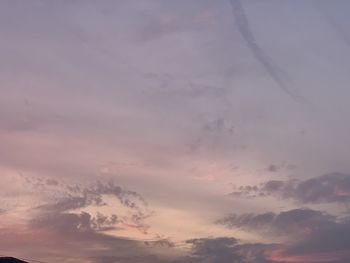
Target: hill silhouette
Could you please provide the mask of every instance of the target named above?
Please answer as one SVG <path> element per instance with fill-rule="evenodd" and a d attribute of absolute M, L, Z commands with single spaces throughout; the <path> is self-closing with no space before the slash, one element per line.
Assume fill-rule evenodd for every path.
<path fill-rule="evenodd" d="M 0 263 L 29 263 L 25 261 L 24 261 L 11 257 L 0 257 Z"/>

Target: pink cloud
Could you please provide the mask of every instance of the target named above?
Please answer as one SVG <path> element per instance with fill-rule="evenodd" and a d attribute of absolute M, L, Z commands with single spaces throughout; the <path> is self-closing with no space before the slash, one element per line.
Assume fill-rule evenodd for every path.
<path fill-rule="evenodd" d="M 266 258 L 274 262 L 285 263 L 302 263 L 309 262 L 307 263 L 320 262 L 331 262 L 345 258 L 348 258 L 350 255 L 350 251 L 343 250 L 328 252 L 313 253 L 300 255 L 290 255 L 286 254 L 286 249 L 282 249 L 280 248 L 275 250 L 267 251 L 265 252 Z"/>

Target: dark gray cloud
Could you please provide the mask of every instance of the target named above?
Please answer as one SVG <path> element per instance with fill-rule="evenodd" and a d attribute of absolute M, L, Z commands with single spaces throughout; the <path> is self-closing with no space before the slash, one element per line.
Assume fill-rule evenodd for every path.
<path fill-rule="evenodd" d="M 125 263 L 140 262 L 169 262 L 167 254 L 164 250 L 171 249 L 164 247 L 154 247 L 144 244 L 144 242 L 105 234 L 93 227 L 95 223 L 91 216 L 87 213 L 79 214 L 60 214 L 55 217 L 38 218 L 31 223 L 30 230 L 18 232 L 13 229 L 0 228 L 0 243 L 2 250 L 10 254 L 15 255 L 19 254 L 18 245 L 26 249 L 21 253 L 27 258 L 41 259 L 44 262 L 85 262 L 119 262 Z M 146 261 L 141 261 L 143 257 Z M 169 259 L 173 257 L 169 255 Z"/>
<path fill-rule="evenodd" d="M 333 173 L 303 181 L 296 185 L 294 191 L 290 192 L 291 197 L 299 200 L 302 202 L 314 203 L 331 202 L 350 202 L 350 175 L 338 173 Z M 287 188 L 287 197 L 289 192 Z"/>
<path fill-rule="evenodd" d="M 267 170 L 270 172 L 277 172 L 279 169 L 280 168 L 276 165 L 272 164 L 268 166 Z"/>
<path fill-rule="evenodd" d="M 146 231 L 148 227 L 142 221 L 148 216 L 147 209 L 148 204 L 138 193 L 126 189 L 117 185 L 112 181 L 106 182 L 97 182 L 88 186 L 84 185 L 68 185 L 62 182 L 53 183 L 50 181 L 39 178 L 28 178 L 27 183 L 40 189 L 46 191 L 59 187 L 64 194 L 58 197 L 48 199 L 47 203 L 34 209 L 32 219 L 28 222 L 28 227 L 32 232 L 34 236 L 40 233 L 51 236 L 46 245 L 49 249 L 45 253 L 45 257 L 49 258 L 54 257 L 56 261 L 60 256 L 58 251 L 61 251 L 62 255 L 67 253 L 81 261 L 82 259 L 91 260 L 94 262 L 121 262 L 125 263 L 138 262 L 168 262 L 174 256 L 167 256 L 167 253 L 158 253 L 162 250 L 175 249 L 175 244 L 168 240 L 163 238 L 155 239 L 152 241 L 138 241 L 107 234 L 108 230 L 120 230 L 120 225 L 129 224 L 142 231 Z M 108 205 L 104 199 L 106 195 L 111 196 L 118 200 L 123 207 L 129 209 L 128 215 L 123 214 L 121 217 L 118 209 L 107 215 L 99 212 L 93 214 L 89 212 L 83 211 L 89 206 L 93 206 L 97 208 Z M 40 258 L 42 254 L 37 254 L 36 257 Z M 31 242 L 28 236 L 26 242 Z"/>
<path fill-rule="evenodd" d="M 350 258 L 350 223 L 349 219 L 341 219 L 322 212 L 309 209 L 295 209 L 276 214 L 272 212 L 261 214 L 230 215 L 218 221 L 219 224 L 223 224 L 230 228 L 241 228 L 245 230 L 256 232 L 264 235 L 279 234 L 288 237 L 288 241 L 273 245 L 260 246 L 262 244 L 256 244 L 259 249 L 260 253 L 254 253 L 254 255 L 259 255 L 264 261 L 260 259 L 257 261 L 246 261 L 249 262 L 328 262 L 349 262 Z M 238 246 L 233 246 L 241 252 L 238 254 L 242 256 L 242 247 L 246 246 L 248 250 L 245 255 L 252 255 L 251 251 L 252 247 L 249 243 Z"/>
<path fill-rule="evenodd" d="M 80 214 L 66 213 L 55 213 L 42 215 L 32 220 L 31 224 L 33 227 L 50 229 L 56 231 L 60 233 L 72 234 L 92 232 L 98 231 L 102 231 L 114 229 L 119 220 L 117 215 L 107 216 L 99 214 L 95 217 L 86 212 L 81 212 Z"/>
<path fill-rule="evenodd" d="M 237 239 L 230 237 L 218 237 L 216 238 L 204 238 L 188 240 L 187 243 L 192 244 L 192 249 L 190 259 L 182 262 L 195 262 L 204 263 L 208 262 L 233 263 L 264 263 L 273 262 L 266 259 L 265 255 L 265 251 L 272 248 L 276 245 L 270 244 L 244 244 L 240 243 Z"/>
<path fill-rule="evenodd" d="M 63 187 L 69 194 L 55 202 L 40 206 L 37 210 L 39 211 L 30 223 L 30 227 L 33 231 L 48 232 L 52 237 L 48 246 L 57 248 L 56 242 L 64 242 L 65 246 L 59 247 L 69 252 L 74 247 L 80 247 L 73 252 L 80 258 L 84 258 L 98 262 L 119 262 L 123 263 L 136 262 L 171 263 L 202 263 L 215 262 L 266 263 L 283 262 L 282 258 L 295 257 L 302 258 L 304 263 L 308 257 L 318 258 L 320 254 L 325 254 L 331 258 L 327 262 L 346 262 L 349 258 L 346 252 L 348 248 L 348 233 L 349 223 L 326 213 L 309 209 L 295 209 L 278 213 L 230 215 L 217 222 L 231 228 L 236 227 L 246 230 L 268 234 L 276 234 L 288 237 L 289 242 L 277 244 L 243 243 L 234 237 L 198 238 L 185 241 L 190 247 L 190 254 L 182 256 L 165 252 L 170 249 L 177 249 L 178 245 L 163 237 L 153 241 L 135 241 L 107 235 L 104 231 L 112 229 L 118 230 L 118 224 L 125 219 L 119 217 L 117 210 L 115 215 L 108 216 L 101 214 L 93 215 L 87 212 L 72 213 L 71 210 L 84 208 L 90 205 L 99 206 L 105 206 L 104 195 L 114 196 L 121 204 L 135 212 L 136 221 L 142 226 L 143 218 L 138 212 L 146 202 L 140 195 L 135 192 L 127 190 L 111 182 L 98 182 L 89 186 L 77 185 L 68 186 L 61 182 L 53 183 L 41 179 L 40 187 Z M 259 191 L 263 189 L 273 192 L 282 190 L 283 186 L 278 180 L 261 186 L 257 189 L 253 187 L 246 187 L 248 191 Z M 297 184 L 288 182 L 294 186 Z M 51 255 L 50 251 L 47 255 Z"/>
<path fill-rule="evenodd" d="M 175 247 L 175 243 L 169 240 L 170 239 L 163 238 L 158 240 L 152 241 L 145 241 L 145 244 L 150 246 L 161 247 L 169 247 L 167 248 Z"/>
<path fill-rule="evenodd" d="M 148 206 L 148 205 L 145 199 L 135 191 L 131 191 L 115 184 L 113 180 L 107 182 L 97 181 L 87 186 L 79 184 L 61 184 L 61 189 L 67 194 L 62 199 L 53 204 L 48 204 L 41 207 L 43 209 L 50 209 L 64 211 L 71 209 L 82 208 L 94 204 L 92 205 L 102 206 L 106 204 L 103 201 L 103 195 L 108 195 L 113 196 L 119 200 L 121 204 L 127 207 L 137 209 L 143 206 Z M 36 178 L 34 179 L 26 178 L 28 183 L 39 189 L 44 190 L 51 186 L 57 186 L 61 183 L 53 179 L 46 179 Z"/>
<path fill-rule="evenodd" d="M 331 227 L 333 227 L 336 223 L 336 217 L 330 215 L 324 212 L 308 209 L 295 209 L 278 213 L 269 212 L 261 214 L 250 213 L 241 215 L 233 214 L 227 216 L 217 221 L 217 223 L 222 224 L 230 228 L 241 228 L 248 231 L 259 232 L 263 234 L 267 233 L 287 236 L 292 237 L 296 235 L 308 235 L 317 231 Z"/>
<path fill-rule="evenodd" d="M 44 217 L 38 218 L 32 221 L 32 226 L 42 228 L 46 228 L 54 230 L 63 233 L 71 234 L 75 234 L 78 232 L 87 232 L 92 231 L 92 224 L 91 215 L 84 212 L 80 214 L 68 214 L 70 213 L 62 214 L 51 214 Z"/>
<path fill-rule="evenodd" d="M 316 232 L 311 235 L 307 236 L 303 239 L 290 246 L 285 252 L 286 255 L 291 255 L 296 254 L 300 255 L 322 253 L 332 253 L 336 255 L 336 260 L 331 262 L 349 262 L 350 258 L 350 222 L 344 222 L 342 223 L 334 224 L 330 227 L 323 228 Z"/>
<path fill-rule="evenodd" d="M 332 173 L 305 180 L 298 181 L 296 180 L 288 180 L 284 181 L 280 180 L 271 180 L 259 186 L 241 186 L 233 192 L 230 194 L 238 197 L 246 197 L 251 198 L 265 196 L 273 196 L 284 199 L 292 199 L 304 203 L 346 203 L 350 201 L 350 175 L 339 173 Z"/>
<path fill-rule="evenodd" d="M 54 198 L 55 200 L 42 205 L 36 208 L 39 213 L 39 221 L 36 217 L 36 225 L 48 223 L 54 226 L 58 223 L 58 227 L 65 227 L 60 224 L 66 222 L 71 225 L 71 228 L 75 228 L 79 225 L 82 226 L 86 224 L 83 229 L 104 230 L 112 228 L 118 223 L 130 223 L 140 230 L 145 231 L 149 228 L 142 221 L 151 215 L 148 205 L 144 198 L 136 192 L 125 189 L 117 185 L 113 181 L 105 182 L 97 182 L 89 186 L 75 185 L 61 185 L 67 192 L 62 196 Z M 113 211 L 113 214 L 108 216 L 98 212 L 94 217 L 87 213 L 82 213 L 78 215 L 71 213 L 72 210 L 83 209 L 89 206 L 102 207 L 108 205 L 105 200 L 105 196 L 111 196 L 117 199 L 122 206 L 132 211 L 130 215 L 121 217 L 118 216 L 120 211 Z M 53 184 L 47 180 L 39 180 L 45 182 L 40 185 L 41 189 L 45 189 L 45 185 L 50 187 Z M 79 222 L 82 220 L 86 220 L 86 222 Z M 55 186 L 60 183 L 56 182 Z"/>
<path fill-rule="evenodd" d="M 92 259 L 97 263 L 171 263 L 176 261 L 174 261 L 169 259 L 165 259 L 160 257 L 156 255 L 149 255 L 145 254 L 147 255 L 138 255 L 120 256 L 103 256 L 96 258 Z"/>
<path fill-rule="evenodd" d="M 200 260 L 197 262 L 205 262 L 204 259 L 210 262 L 218 262 L 227 263 L 242 262 L 242 258 L 239 254 L 236 248 L 237 244 L 238 244 L 238 240 L 234 238 L 224 237 L 220 237 L 218 238 L 204 238 L 187 240 L 187 244 L 188 243 L 192 245 L 192 257 L 196 260 Z"/>
<path fill-rule="evenodd" d="M 342 263 L 346 263 L 350 261 L 350 226 L 349 221 L 343 221 L 321 229 L 310 234 L 281 245 L 275 249 L 266 253 L 267 257 L 274 262 L 313 262 Z"/>

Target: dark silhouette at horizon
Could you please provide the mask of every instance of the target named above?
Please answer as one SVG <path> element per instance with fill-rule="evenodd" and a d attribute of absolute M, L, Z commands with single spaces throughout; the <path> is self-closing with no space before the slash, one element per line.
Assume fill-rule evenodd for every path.
<path fill-rule="evenodd" d="M 0 257 L 0 263 L 28 263 L 28 262 L 14 258 L 15 257 Z"/>

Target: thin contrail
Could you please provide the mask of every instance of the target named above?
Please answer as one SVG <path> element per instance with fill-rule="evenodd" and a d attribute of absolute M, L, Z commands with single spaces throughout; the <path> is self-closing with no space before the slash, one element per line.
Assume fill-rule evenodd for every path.
<path fill-rule="evenodd" d="M 283 78 L 283 74 L 282 70 L 274 65 L 274 63 L 257 43 L 255 37 L 250 28 L 248 20 L 241 2 L 241 0 L 229 0 L 233 10 L 234 19 L 237 25 L 239 31 L 246 43 L 246 44 L 253 54 L 256 60 L 260 63 L 271 78 L 282 90 L 295 100 L 299 102 L 303 101 L 303 98 L 290 88 L 290 84 L 286 83 L 285 79 Z"/>

